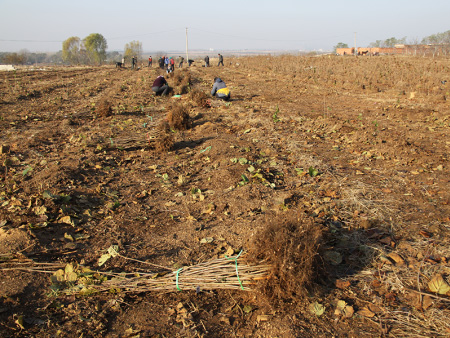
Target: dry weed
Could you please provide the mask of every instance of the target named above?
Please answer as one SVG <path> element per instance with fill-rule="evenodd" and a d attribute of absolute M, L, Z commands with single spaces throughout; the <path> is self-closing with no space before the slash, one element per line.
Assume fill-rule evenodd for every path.
<path fill-rule="evenodd" d="M 450 267 L 445 263 L 450 254 L 447 243 L 434 240 L 424 239 L 424 240 L 400 242 L 395 251 L 387 252 L 381 247 L 377 248 L 378 254 L 374 261 L 378 266 L 378 276 L 381 293 L 392 294 L 403 299 L 402 304 L 409 305 L 399 308 L 393 304 L 385 306 L 383 312 L 379 317 L 380 322 L 391 328 L 390 334 L 395 337 L 418 337 L 447 336 L 450 332 L 450 324 L 448 320 L 450 313 L 450 299 L 445 295 L 435 294 L 429 290 L 429 284 L 435 274 L 441 274 L 445 275 L 450 273 Z M 361 272 L 354 276 L 369 294 L 377 294 L 378 292 L 373 285 L 374 274 L 372 268 Z"/>

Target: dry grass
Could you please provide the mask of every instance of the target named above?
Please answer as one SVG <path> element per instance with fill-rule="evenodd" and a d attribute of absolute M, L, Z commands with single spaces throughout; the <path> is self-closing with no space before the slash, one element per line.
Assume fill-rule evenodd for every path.
<path fill-rule="evenodd" d="M 419 337 L 448 336 L 450 332 L 450 323 L 447 319 L 450 315 L 450 299 L 445 295 L 441 295 L 431 292 L 429 288 L 429 283 L 436 274 L 442 274 L 444 278 L 450 274 L 450 268 L 446 260 L 450 255 L 447 243 L 427 239 L 415 241 L 403 241 L 395 251 L 387 252 L 381 247 L 374 248 L 377 253 L 373 262 L 377 270 L 372 268 L 362 271 L 353 278 L 363 285 L 367 293 L 372 294 L 383 293 L 396 295 L 403 301 L 400 303 L 410 305 L 401 307 L 395 305 L 395 302 L 385 307 L 382 313 L 378 314 L 376 319 L 387 327 L 391 328 L 390 335 L 394 337 Z M 378 270 L 376 279 L 380 282 L 373 283 L 375 271 Z"/>
<path fill-rule="evenodd" d="M 243 67 L 263 73 L 272 73 L 278 76 L 287 76 L 298 80 L 300 84 L 321 85 L 326 86 L 332 94 L 341 90 L 365 93 L 391 92 L 400 99 L 407 99 L 412 92 L 416 98 L 423 96 L 441 101 L 448 97 L 448 85 L 442 85 L 440 81 L 450 78 L 450 69 L 445 58 L 427 58 L 407 56 L 357 57 L 328 56 L 314 57 L 284 55 L 279 57 L 272 57 L 262 56 L 248 57 L 240 61 Z"/>

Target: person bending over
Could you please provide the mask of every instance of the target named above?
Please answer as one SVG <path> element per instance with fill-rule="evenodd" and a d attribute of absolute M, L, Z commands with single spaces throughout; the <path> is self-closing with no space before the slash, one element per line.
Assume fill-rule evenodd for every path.
<path fill-rule="evenodd" d="M 213 86 L 211 91 L 211 95 L 223 100 L 228 101 L 230 98 L 230 92 L 225 83 L 222 79 L 218 78 L 216 78 L 215 77 Z"/>
<path fill-rule="evenodd" d="M 152 89 L 158 97 L 160 95 L 162 96 L 166 96 L 169 92 L 170 89 L 164 76 L 158 76 L 155 80 L 152 86 Z"/>

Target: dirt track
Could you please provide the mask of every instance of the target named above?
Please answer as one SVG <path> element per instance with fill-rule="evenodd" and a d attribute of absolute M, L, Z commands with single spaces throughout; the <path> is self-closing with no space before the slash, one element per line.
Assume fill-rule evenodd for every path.
<path fill-rule="evenodd" d="M 158 72 L 155 68 L 135 71 L 107 66 L 95 68 L 50 68 L 43 70 L 22 70 L 0 73 L 0 141 L 2 162 L 0 188 L 0 265 L 1 269 L 0 328 L 1 336 L 186 337 L 245 337 L 402 336 L 416 331 L 424 336 L 448 334 L 448 294 L 432 292 L 429 285 L 439 273 L 445 278 L 450 274 L 450 252 L 447 248 L 450 209 L 449 174 L 449 91 L 450 69 L 448 60 L 386 57 L 360 58 L 344 57 L 303 58 L 285 56 L 228 59 L 224 68 L 195 66 L 174 72 L 191 78 L 190 88 L 209 93 L 215 76 L 221 77 L 231 89 L 232 101 L 227 103 L 212 99 L 210 108 L 197 105 L 184 93 L 180 99 L 154 97 L 150 87 Z M 312 270 L 305 272 L 308 297 L 288 283 L 289 297 L 270 302 L 261 292 L 216 291 L 157 293 L 106 293 L 89 296 L 67 295 L 52 289 L 49 274 L 18 271 L 15 263 L 26 257 L 41 262 L 76 263 L 103 271 L 125 272 L 148 271 L 147 262 L 174 270 L 252 248 L 268 226 L 287 220 L 297 220 L 296 229 L 308 224 L 323 234 Z M 139 147 L 124 149 L 116 144 L 121 137 L 146 137 L 154 123 L 163 120 L 175 101 L 188 107 L 192 128 L 174 133 L 175 143 L 169 153 Z M 121 255 L 141 262 L 115 256 L 99 268 L 98 259 L 112 245 L 117 245 Z M 112 103 L 113 115 L 100 118 L 95 109 L 103 98 Z M 313 303 L 325 306 L 324 314 L 317 316 L 309 310 Z M 345 300 L 348 312 L 336 311 Z"/>

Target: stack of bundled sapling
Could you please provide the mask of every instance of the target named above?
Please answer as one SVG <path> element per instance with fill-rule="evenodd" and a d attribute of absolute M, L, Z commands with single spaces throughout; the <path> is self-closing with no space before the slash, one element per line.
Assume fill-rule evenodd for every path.
<path fill-rule="evenodd" d="M 112 115 L 112 106 L 110 101 L 107 96 L 105 96 L 100 99 L 97 102 L 95 106 L 95 112 L 97 117 L 107 117 L 111 115 Z"/>
<path fill-rule="evenodd" d="M 275 218 L 271 217 L 267 218 L 266 224 L 256 237 L 248 254 L 253 260 L 249 260 L 249 264 L 263 261 L 271 267 L 270 277 L 258 283 L 259 291 L 270 304 L 281 304 L 287 300 L 291 302 L 300 301 L 307 293 L 307 289 L 313 285 L 319 270 L 319 249 L 322 238 L 322 229 L 320 225 L 316 224 L 310 219 L 302 219 L 299 212 L 288 215 L 284 214 Z"/>
<path fill-rule="evenodd" d="M 171 79 L 171 85 L 174 89 L 174 93 L 179 95 L 186 94 L 188 93 L 191 85 L 191 76 L 190 72 L 186 69 L 180 69 L 182 70 L 178 71 L 169 74 L 169 79 Z"/>
<path fill-rule="evenodd" d="M 151 135 L 149 132 L 148 139 L 148 143 L 154 142 L 154 149 L 159 152 L 163 152 L 168 151 L 172 148 L 175 142 L 173 133 L 167 120 L 163 119 L 156 127 Z"/>
<path fill-rule="evenodd" d="M 195 106 L 202 107 L 210 107 L 210 102 L 208 98 L 208 95 L 202 91 L 196 88 L 194 88 L 190 91 L 189 96 L 191 101 Z"/>
<path fill-rule="evenodd" d="M 170 127 L 170 128 L 182 131 L 189 129 L 191 126 L 191 122 L 187 106 L 181 103 L 176 103 L 171 106 L 169 111 L 167 115 L 167 121 Z"/>
<path fill-rule="evenodd" d="M 298 219 L 294 216 L 287 216 L 268 220 L 264 228 L 256 237 L 250 250 L 200 263 L 175 270 L 124 256 L 119 251 L 118 246 L 112 245 L 98 260 L 99 267 L 109 262 L 108 271 L 97 271 L 73 262 L 65 265 L 49 265 L 47 271 L 42 263 L 36 264 L 27 260 L 27 268 L 46 273 L 52 272 L 53 289 L 68 294 L 88 294 L 118 290 L 125 292 L 143 292 L 154 291 L 161 292 L 194 291 L 224 289 L 251 291 L 259 291 L 272 303 L 277 304 L 284 301 L 299 300 L 305 293 L 305 287 L 312 283 L 315 276 L 316 260 L 322 233 L 318 225 Z M 110 272 L 114 263 L 113 259 L 123 259 L 144 264 L 149 268 L 144 272 L 131 271 L 127 273 L 118 271 Z M 17 262 L 16 267 L 12 262 L 3 268 L 14 269 L 24 269 L 23 262 Z"/>

